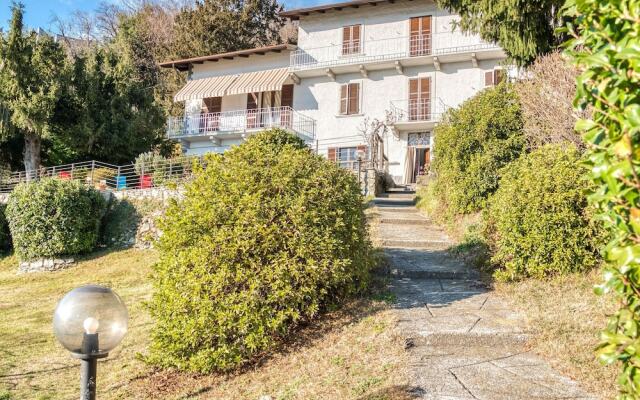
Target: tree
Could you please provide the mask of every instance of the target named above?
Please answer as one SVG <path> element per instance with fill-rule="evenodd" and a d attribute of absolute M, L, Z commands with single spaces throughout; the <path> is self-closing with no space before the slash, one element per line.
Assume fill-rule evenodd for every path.
<path fill-rule="evenodd" d="M 564 40 L 555 34 L 555 29 L 562 25 L 562 20 L 558 12 L 565 0 L 531 0 L 527 1 L 513 0 L 437 0 L 440 6 L 459 14 L 461 18 L 459 24 L 463 31 L 479 33 L 484 40 L 498 43 L 515 62 L 520 65 L 529 65 L 539 54 L 544 54 L 552 50 Z"/>
<path fill-rule="evenodd" d="M 602 284 L 596 287 L 596 294 L 613 293 L 619 308 L 610 318 L 606 329 L 602 332 L 598 353 L 601 362 L 620 364 L 620 392 L 619 399 L 640 399 L 640 354 L 637 347 L 640 339 L 640 82 L 640 0 L 613 1 L 591 0 L 568 0 L 565 13 L 575 22 L 568 25 L 567 31 L 575 38 L 569 42 L 567 52 L 582 73 L 578 78 L 575 104 L 580 112 L 589 106 L 593 108 L 592 116 L 576 122 L 576 130 L 581 131 L 588 146 L 589 177 L 596 187 L 588 198 L 598 209 L 598 220 L 610 230 L 610 240 L 604 249 L 604 257 L 607 262 Z"/>
<path fill-rule="evenodd" d="M 198 0 L 193 8 L 184 8 L 176 17 L 175 35 L 173 47 L 173 56 L 180 58 L 190 57 L 244 49 L 276 43 L 280 41 L 280 30 L 283 25 L 283 19 L 278 15 L 284 8 L 275 0 Z"/>
<path fill-rule="evenodd" d="M 24 138 L 24 166 L 27 171 L 32 171 L 39 167 L 41 162 L 41 140 L 50 136 L 54 129 L 52 120 L 65 80 L 65 55 L 60 45 L 47 35 L 24 31 L 23 20 L 24 6 L 19 3 L 13 3 L 11 25 L 6 40 L 3 36 L 0 48 L 0 56 L 2 63 L 0 67 L 0 99 L 11 115 L 10 120 L 17 134 Z"/>

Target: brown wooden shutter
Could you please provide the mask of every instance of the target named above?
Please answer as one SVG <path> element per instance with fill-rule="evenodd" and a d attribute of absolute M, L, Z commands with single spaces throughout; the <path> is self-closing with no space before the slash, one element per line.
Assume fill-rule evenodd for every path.
<path fill-rule="evenodd" d="M 331 147 L 333 148 L 328 148 L 328 159 L 331 161 L 337 161 L 337 153 L 336 148 L 335 148 Z"/>
<path fill-rule="evenodd" d="M 359 93 L 360 83 L 349 83 L 348 94 L 349 99 L 348 108 L 348 114 L 359 114 Z"/>
<path fill-rule="evenodd" d="M 360 52 L 361 36 L 361 25 L 357 24 L 343 27 L 343 38 L 342 53 L 343 55 L 356 54 Z"/>
<path fill-rule="evenodd" d="M 282 87 L 281 106 L 286 107 L 293 107 L 293 99 L 294 85 L 292 84 L 282 85 Z"/>
<path fill-rule="evenodd" d="M 361 29 L 361 25 L 357 24 L 359 25 L 353 25 L 352 28 L 352 53 L 360 53 L 360 47 Z"/>
<path fill-rule="evenodd" d="M 340 90 L 340 114 L 347 114 L 348 110 L 348 84 L 342 84 Z"/>
<path fill-rule="evenodd" d="M 416 17 L 410 18 L 410 56 L 418 56 L 431 54 L 431 27 L 432 25 L 431 16 L 424 16 L 420 17 Z"/>
<path fill-rule="evenodd" d="M 430 77 L 426 77 L 422 78 L 409 79 L 409 120 L 430 120 L 430 105 L 431 101 L 430 94 Z"/>
<path fill-rule="evenodd" d="M 492 86 L 494 83 L 494 71 L 489 71 L 485 72 L 485 86 Z"/>
<path fill-rule="evenodd" d="M 217 113 L 221 112 L 222 97 L 211 97 L 211 98 L 207 98 L 203 99 L 203 103 L 202 112 L 209 113 Z"/>

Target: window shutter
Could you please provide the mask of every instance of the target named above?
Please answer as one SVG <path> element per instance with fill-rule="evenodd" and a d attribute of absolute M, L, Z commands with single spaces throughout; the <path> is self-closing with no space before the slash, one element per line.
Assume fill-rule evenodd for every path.
<path fill-rule="evenodd" d="M 330 148 L 328 148 L 328 159 L 331 161 L 337 161 L 336 154 L 336 148 L 332 147 Z"/>
<path fill-rule="evenodd" d="M 343 84 L 342 86 L 341 84 L 340 101 L 340 114 L 347 114 L 348 110 L 348 86 L 347 84 Z"/>
<path fill-rule="evenodd" d="M 360 51 L 361 26 L 360 24 L 356 25 L 352 25 L 352 53 L 359 53 Z"/>
<path fill-rule="evenodd" d="M 281 106 L 284 107 L 293 107 L 293 97 L 294 87 L 292 84 L 282 85 Z"/>
<path fill-rule="evenodd" d="M 349 99 L 348 110 L 348 114 L 357 114 L 360 112 L 359 107 L 359 93 L 360 83 L 350 83 L 348 90 Z"/>
<path fill-rule="evenodd" d="M 494 71 L 489 71 L 485 72 L 485 86 L 492 86 L 494 83 Z"/>

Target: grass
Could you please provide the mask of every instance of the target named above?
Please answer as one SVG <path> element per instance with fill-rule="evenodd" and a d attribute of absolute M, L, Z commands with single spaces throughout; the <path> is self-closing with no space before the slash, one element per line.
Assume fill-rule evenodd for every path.
<path fill-rule="evenodd" d="M 122 344 L 104 361 L 98 363 L 98 397 L 102 399 L 256 399 L 269 395 L 274 400 L 314 399 L 402 400 L 410 398 L 402 365 L 406 362 L 402 343 L 394 334 L 395 319 L 388 304 L 389 297 L 383 292 L 361 299 L 353 300 L 340 309 L 326 314 L 312 324 L 297 331 L 294 338 L 271 356 L 242 371 L 231 374 L 216 374 L 203 376 L 151 369 L 138 357 L 146 352 L 152 322 L 143 305 L 152 292 L 149 274 L 157 256 L 153 250 L 125 250 L 116 252 L 103 252 L 84 259 L 75 267 L 60 272 L 17 275 L 17 260 L 11 256 L 0 259 L 0 395 L 1 400 L 30 399 L 76 399 L 78 394 L 79 365 L 56 341 L 52 333 L 51 318 L 57 301 L 71 288 L 88 283 L 104 284 L 114 288 L 129 307 L 130 329 Z"/>

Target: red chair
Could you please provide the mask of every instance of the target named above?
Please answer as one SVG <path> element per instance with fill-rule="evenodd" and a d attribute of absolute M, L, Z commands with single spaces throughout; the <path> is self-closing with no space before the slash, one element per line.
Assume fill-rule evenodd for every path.
<path fill-rule="evenodd" d="M 140 188 L 142 189 L 151 188 L 152 186 L 152 177 L 149 175 L 142 175 L 140 179 Z"/>
<path fill-rule="evenodd" d="M 65 180 L 71 180 L 72 176 L 71 176 L 70 172 L 66 171 L 61 171 L 58 176 L 59 176 L 60 179 Z"/>

